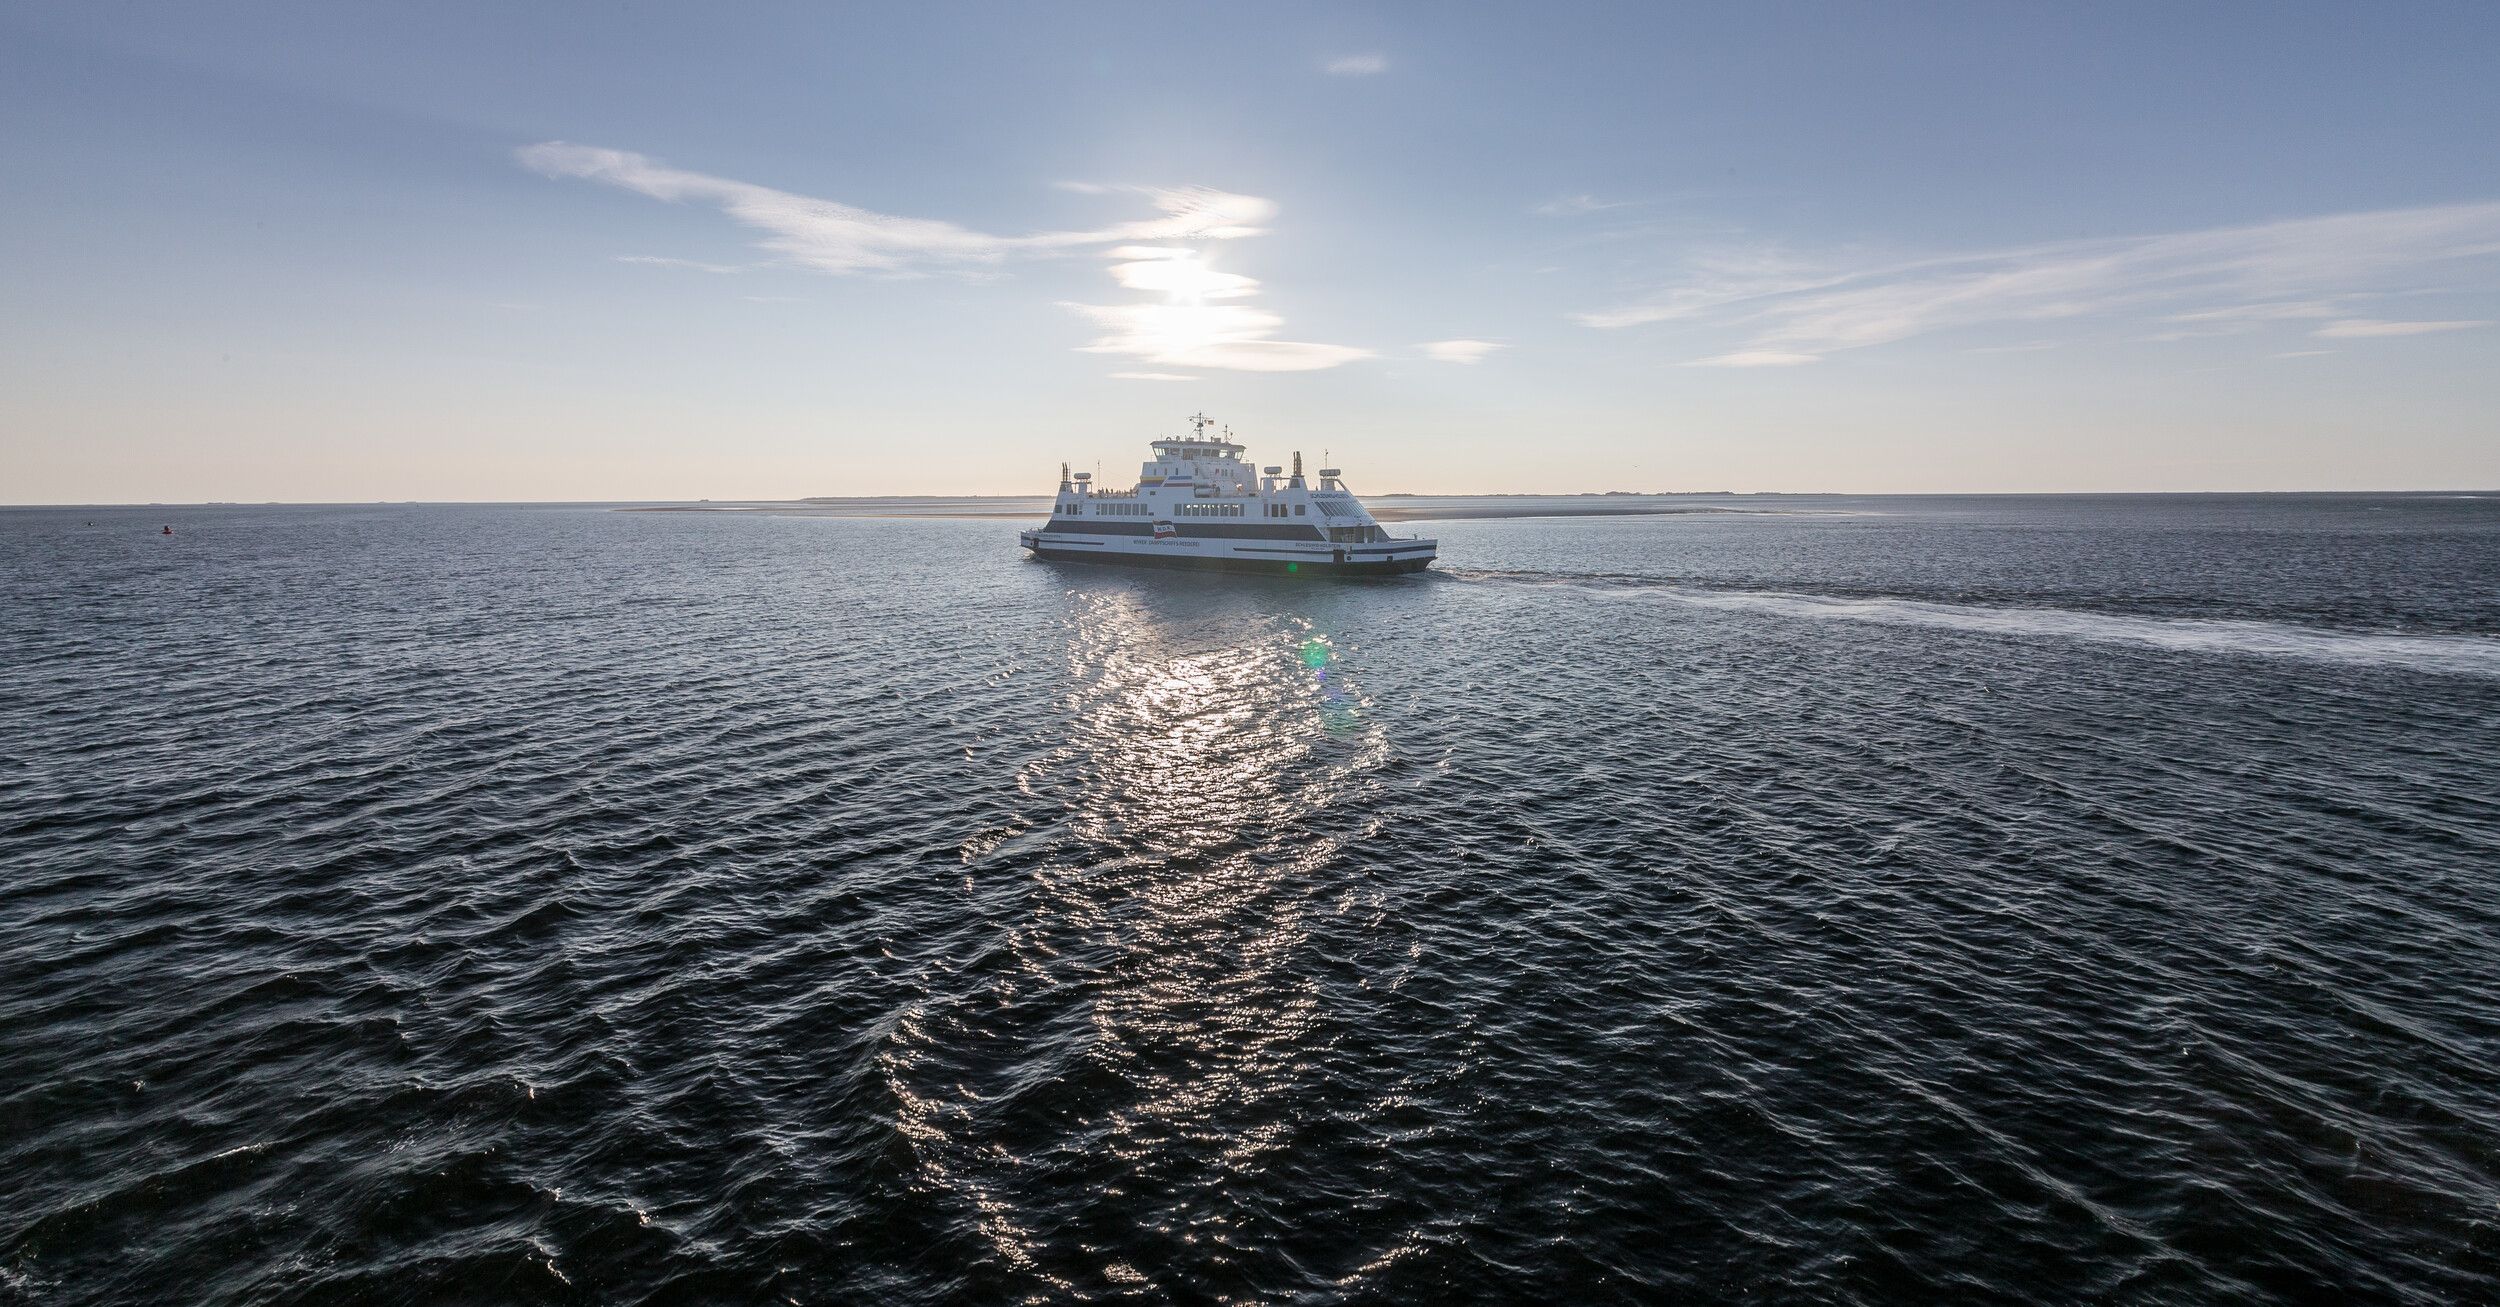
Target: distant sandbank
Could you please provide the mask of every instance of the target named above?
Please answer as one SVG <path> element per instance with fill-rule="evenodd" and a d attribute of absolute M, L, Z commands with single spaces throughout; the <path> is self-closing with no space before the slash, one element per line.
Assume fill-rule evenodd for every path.
<path fill-rule="evenodd" d="M 1368 504 L 1374 519 L 1385 522 L 1535 518 L 1759 513 L 1765 510 L 1718 503 L 1670 502 L 1670 496 L 1570 495 L 1562 496 L 1402 496 L 1377 498 Z M 1048 513 L 1048 499 L 894 498 L 851 500 L 817 499 L 794 501 L 625 506 L 615 511 L 677 513 L 751 513 L 772 515 L 859 518 L 980 519 L 1025 519 Z"/>

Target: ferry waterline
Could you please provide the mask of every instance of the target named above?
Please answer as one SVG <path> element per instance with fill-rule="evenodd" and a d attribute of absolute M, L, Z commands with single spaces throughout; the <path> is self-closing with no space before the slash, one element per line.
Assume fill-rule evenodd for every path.
<path fill-rule="evenodd" d="M 1305 477 L 1299 452 L 1292 456 L 1290 472 L 1283 466 L 1252 467 L 1239 458 L 1246 449 L 1227 433 L 1209 435 L 1213 420 L 1201 414 L 1191 418 L 1192 436 L 1155 441 L 1135 487 L 1125 492 L 1094 488 L 1090 473 L 1063 471 L 1050 518 L 1046 525 L 1020 533 L 1019 543 L 1039 558 L 1309 575 L 1362 576 L 1421 571 L 1437 557 L 1437 540 L 1389 535 L 1344 485 L 1338 468 L 1319 468 L 1316 487 Z"/>

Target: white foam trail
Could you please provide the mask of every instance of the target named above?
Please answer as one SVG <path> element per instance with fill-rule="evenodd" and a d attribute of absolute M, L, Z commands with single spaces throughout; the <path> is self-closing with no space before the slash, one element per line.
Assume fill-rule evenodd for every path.
<path fill-rule="evenodd" d="M 2061 639 L 2157 648 L 2176 652 L 2256 656 L 2393 667 L 2454 674 L 2500 677 L 2500 638 L 2466 635 L 2363 633 L 2246 620 L 2144 617 L 2073 610 L 1998 607 L 1886 598 L 1840 598 L 1778 592 L 1719 591 L 1658 584 L 1650 587 L 1577 587 L 1597 595 L 1649 597 L 1693 606 L 1801 618 L 1826 618 L 2017 637 Z"/>

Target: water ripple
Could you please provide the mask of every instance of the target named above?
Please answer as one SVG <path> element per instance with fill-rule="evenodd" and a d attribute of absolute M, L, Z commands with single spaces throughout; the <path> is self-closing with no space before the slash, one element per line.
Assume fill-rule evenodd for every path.
<path fill-rule="evenodd" d="M 2500 561 L 2487 506 L 2444 502 L 2413 533 L 2269 501 L 2191 514 L 2146 504 L 1830 513 L 1447 524 L 1455 570 L 1372 587 L 1141 575 L 1019 562 L 990 523 L 502 509 L 235 510 L 188 519 L 170 542 L 113 513 L 0 515 L 0 863 L 0 1300 L 517 1301 L 2279 1300 L 2484 1301 L 2500 1295 L 2500 895 L 2500 659 L 2489 599 L 2425 559 Z"/>

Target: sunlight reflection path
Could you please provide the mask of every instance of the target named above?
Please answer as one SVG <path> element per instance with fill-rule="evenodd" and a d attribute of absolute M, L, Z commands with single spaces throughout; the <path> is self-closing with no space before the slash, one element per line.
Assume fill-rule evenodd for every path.
<path fill-rule="evenodd" d="M 1245 1255 L 1268 1216 L 1242 1206 L 1230 1181 L 1256 1173 L 1291 1142 L 1293 1113 L 1276 1103 L 1323 1077 L 1334 1040 L 1308 924 L 1312 915 L 1377 912 L 1377 892 L 1335 884 L 1342 840 L 1313 830 L 1311 819 L 1382 767 L 1391 750 L 1331 641 L 1300 614 L 1208 612 L 1155 590 L 1111 588 L 1069 594 L 1064 738 L 1024 769 L 1027 792 L 1059 806 L 1059 839 L 1025 866 L 1027 905 L 969 992 L 937 993 L 899 1024 L 882 1062 L 925 1190 L 968 1203 L 1000 1262 L 1054 1286 L 1152 1282 L 1154 1265 L 1115 1264 L 1062 1240 L 1043 1240 L 1023 1213 L 1067 1204 L 1072 1183 L 1158 1198 L 1159 1226 L 1143 1233 L 1180 1264 Z"/>

